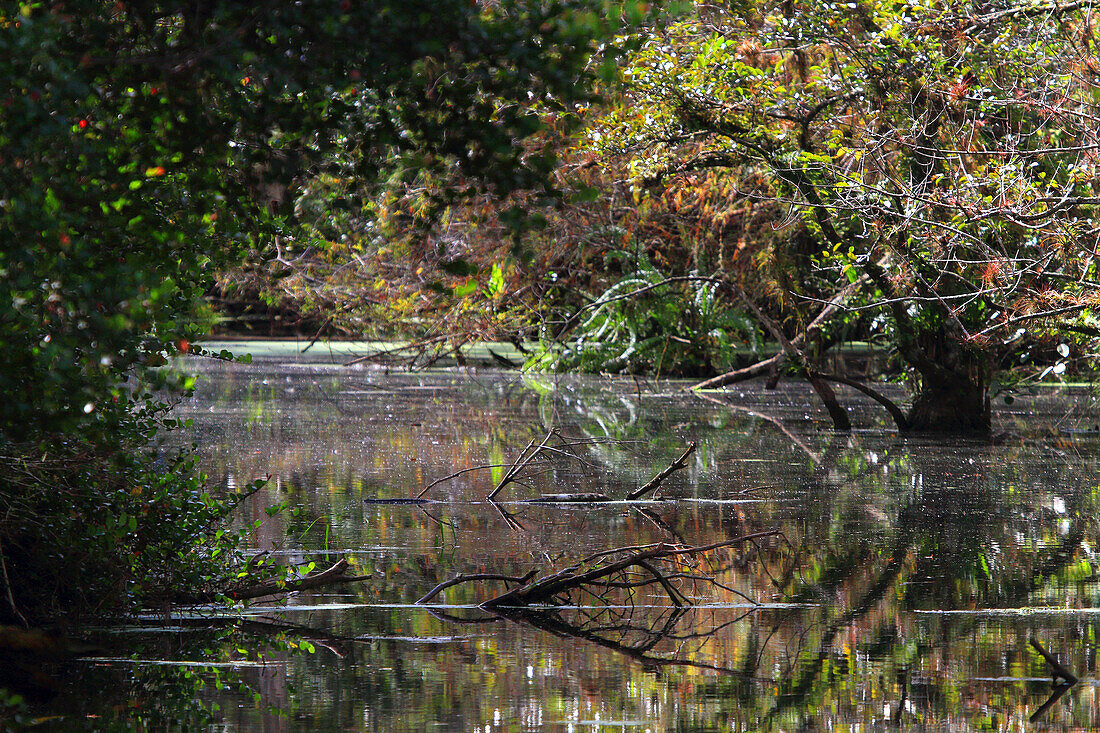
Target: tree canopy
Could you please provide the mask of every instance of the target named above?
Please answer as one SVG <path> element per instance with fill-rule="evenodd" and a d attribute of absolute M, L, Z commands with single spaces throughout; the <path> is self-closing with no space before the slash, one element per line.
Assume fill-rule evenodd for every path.
<path fill-rule="evenodd" d="M 190 351 L 210 318 L 201 301 L 217 271 L 237 261 L 242 252 L 300 232 L 292 203 L 304 179 L 324 173 L 340 180 L 348 196 L 368 197 L 388 183 L 447 175 L 452 184 L 432 200 L 437 204 L 475 193 L 503 194 L 519 186 L 545 188 L 553 157 L 538 145 L 542 110 L 589 99 L 591 84 L 582 83 L 600 40 L 643 13 L 638 3 L 411 1 L 230 2 L 74 0 L 62 3 L 8 3 L 0 12 L 0 315 L 0 449 L 4 464 L 0 498 L 0 561 L 7 557 L 5 584 L 18 593 L 33 586 L 36 548 L 44 541 L 59 548 L 46 564 L 80 572 L 71 550 L 85 557 L 99 547 L 105 570 L 117 545 L 145 546 L 146 528 L 172 519 L 148 508 L 174 492 L 170 479 L 151 495 L 150 473 L 179 473 L 184 535 L 202 535 L 215 514 L 188 464 L 147 455 L 145 446 L 168 409 L 162 388 L 182 381 L 161 368 L 171 356 Z M 176 550 L 158 545 L 167 556 L 119 563 L 117 575 L 148 573 Z M 101 610 L 113 577 L 77 606 Z M 65 611 L 58 597 L 35 601 L 43 613 Z M 18 615 L 22 599 L 9 594 L 3 615 Z"/>
<path fill-rule="evenodd" d="M 218 267 L 233 261 L 244 247 L 293 230 L 292 193 L 306 175 L 325 169 L 342 177 L 360 195 L 395 177 L 422 177 L 447 169 L 471 191 L 504 191 L 545 182 L 550 157 L 520 145 L 541 130 L 536 104 L 565 104 L 588 96 L 577 80 L 593 52 L 593 39 L 612 27 L 589 2 L 500 3 L 487 10 L 467 2 L 270 2 L 253 7 L 237 3 L 149 2 L 113 3 L 86 0 L 48 8 L 30 2 L 1 16 L 0 160 L 6 171 L 0 192 L 4 315 L 0 338 L 3 434 L 11 440 L 27 430 L 67 429 L 103 407 L 119 375 L 194 338 L 191 308 Z"/>
<path fill-rule="evenodd" d="M 864 0 L 852 3 L 761 3 L 728 11 L 708 6 L 694 18 L 649 36 L 623 70 L 625 100 L 589 130 L 591 145 L 605 156 L 626 156 L 639 191 L 721 170 L 742 199 L 777 199 L 790 208 L 785 226 L 798 224 L 808 234 L 785 289 L 814 335 L 823 329 L 818 316 L 868 311 L 921 383 L 905 427 L 989 431 L 989 390 L 995 369 L 1039 348 L 1067 356 L 1074 338 L 1096 336 L 1098 220 L 1100 70 L 1093 3 L 958 3 Z M 751 270 L 736 286 L 757 301 L 766 294 Z"/>

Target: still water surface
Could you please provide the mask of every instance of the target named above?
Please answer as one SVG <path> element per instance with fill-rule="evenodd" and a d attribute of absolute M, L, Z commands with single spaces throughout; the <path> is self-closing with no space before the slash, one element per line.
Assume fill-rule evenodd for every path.
<path fill-rule="evenodd" d="M 181 407 L 208 473 L 225 488 L 270 475 L 269 485 L 246 506 L 241 521 L 264 520 L 249 536 L 254 549 L 321 566 L 345 556 L 367 581 L 252 607 L 235 624 L 200 614 L 105 633 L 122 651 L 112 660 L 89 661 L 73 673 L 72 701 L 99 696 L 108 703 L 72 703 L 100 720 L 145 719 L 227 731 L 630 731 L 881 730 L 1058 730 L 1100 727 L 1097 693 L 1100 640 L 1097 411 L 1088 393 L 1049 389 L 998 407 L 997 428 L 1010 434 L 1000 444 L 899 438 L 875 408 L 851 392 L 843 395 L 859 427 L 852 435 L 835 435 L 807 389 L 796 382 L 769 393 L 756 384 L 703 397 L 686 394 L 679 383 L 476 372 L 394 373 L 319 365 L 202 363 L 199 392 Z M 775 530 L 780 533 L 706 553 L 682 573 L 720 582 L 677 580 L 694 604 L 677 609 L 658 583 L 630 595 L 609 587 L 576 597 L 575 606 L 504 617 L 479 612 L 476 604 L 506 589 L 498 580 L 457 585 L 422 607 L 413 603 L 439 583 L 460 574 L 548 574 L 594 552 L 660 542 L 699 546 Z M 540 505 L 524 501 L 545 494 L 597 492 L 618 500 L 668 466 L 694 441 L 687 467 L 664 480 L 654 501 Z M 551 429 L 575 446 L 532 463 L 490 503 L 485 498 L 530 441 L 541 442 Z M 1033 638 L 1082 679 L 1043 711 L 1052 693 L 1051 669 L 1030 643 Z M 426 491 L 427 504 L 392 503 L 465 468 Z M 104 689 L 136 702 L 124 713 Z M 291 509 L 269 519 L 265 509 L 285 502 Z"/>

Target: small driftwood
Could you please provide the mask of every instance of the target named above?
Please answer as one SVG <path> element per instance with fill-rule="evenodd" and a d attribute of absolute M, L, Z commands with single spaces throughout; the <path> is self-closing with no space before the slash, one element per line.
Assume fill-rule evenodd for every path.
<path fill-rule="evenodd" d="M 537 606 L 557 606 L 576 605 L 577 595 L 600 602 L 609 602 L 609 595 L 616 592 L 625 594 L 629 602 L 639 590 L 652 587 L 660 588 L 674 607 L 691 606 L 691 600 L 680 588 L 697 583 L 720 587 L 743 596 L 739 592 L 720 584 L 713 576 L 696 574 L 687 568 L 687 563 L 712 551 L 781 534 L 775 530 L 756 533 L 708 545 L 687 547 L 664 543 L 616 548 L 590 555 L 563 569 L 537 578 L 534 570 L 523 576 L 508 576 L 491 574 L 461 575 L 438 585 L 418 600 L 418 604 L 428 603 L 448 588 L 470 582 L 501 581 L 513 586 L 478 605 L 481 609 L 490 611 Z"/>
<path fill-rule="evenodd" d="M 560 494 L 545 494 L 536 498 L 521 500 L 525 503 L 589 503 L 613 501 L 610 497 L 601 493 L 562 493 Z"/>

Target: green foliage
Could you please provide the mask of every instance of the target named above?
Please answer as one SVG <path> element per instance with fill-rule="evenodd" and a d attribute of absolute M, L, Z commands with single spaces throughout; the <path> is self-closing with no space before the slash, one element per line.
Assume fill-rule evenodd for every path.
<path fill-rule="evenodd" d="M 566 105 L 588 97 L 578 80 L 598 39 L 630 20 L 617 4 L 501 2 L 486 8 L 467 0 L 279 1 L 257 7 L 225 0 L 116 3 L 77 0 L 60 5 L 6 3 L 0 13 L 0 298 L 0 548 L 19 601 L 0 603 L 0 618 L 130 610 L 175 581 L 190 587 L 219 577 L 217 568 L 197 569 L 185 557 L 229 508 L 206 497 L 188 459 L 148 455 L 144 447 L 163 423 L 165 392 L 188 388 L 185 378 L 162 368 L 171 356 L 187 352 L 209 318 L 200 304 L 217 271 L 276 241 L 312 243 L 320 238 L 292 205 L 303 182 L 323 175 L 364 202 L 388 185 L 443 177 L 462 183 L 425 200 L 428 213 L 457 196 L 545 184 L 553 160 L 532 142 L 543 126 L 535 105 Z M 206 557 L 231 553 L 233 543 L 222 535 Z M 178 573 L 169 567 L 170 542 L 178 542 Z M 30 542 L 39 531 L 58 544 Z"/>
<path fill-rule="evenodd" d="M 751 318 L 728 306 L 718 295 L 719 283 L 707 278 L 669 278 L 644 257 L 622 252 L 612 252 L 608 260 L 622 260 L 630 270 L 630 274 L 616 282 L 579 313 L 580 322 L 561 346 L 545 344 L 526 366 L 533 368 L 553 368 L 600 372 L 653 373 L 666 376 L 709 375 L 732 366 L 738 349 L 748 345 L 754 350 L 759 346 L 757 330 Z"/>
<path fill-rule="evenodd" d="M 111 616 L 168 603 L 186 594 L 215 593 L 228 586 L 241 562 L 238 534 L 225 531 L 230 514 L 240 500 L 263 484 L 257 481 L 235 495 L 219 498 L 208 493 L 205 477 L 196 470 L 187 452 L 149 446 L 152 429 L 179 427 L 164 415 L 169 405 L 150 402 L 144 412 L 118 416 L 112 426 L 117 432 L 111 442 L 74 441 L 37 456 L 22 446 L 9 444 L 1 457 L 5 470 L 0 489 L 4 507 L 0 535 L 13 606 L 5 609 L 8 615 L 17 612 L 33 622 L 64 616 Z"/>
<path fill-rule="evenodd" d="M 588 131 L 589 146 L 601 154 L 626 157 L 638 191 L 718 168 L 737 178 L 744 197 L 751 198 L 765 176 L 791 210 L 787 223 L 803 227 L 815 246 L 788 291 L 805 294 L 800 322 L 808 322 L 824 300 L 849 283 L 865 283 L 852 304 L 878 309 L 893 321 L 894 346 L 927 383 L 963 379 L 984 390 L 991 367 L 1059 329 L 1095 337 L 1092 312 L 1100 299 L 1092 261 L 1099 236 L 1095 119 L 1100 111 L 1100 69 L 1092 39 L 1096 31 L 1091 5 L 932 3 L 862 0 L 856 3 L 757 3 L 734 14 L 711 6 L 692 19 L 651 35 L 623 68 L 624 101 Z"/>

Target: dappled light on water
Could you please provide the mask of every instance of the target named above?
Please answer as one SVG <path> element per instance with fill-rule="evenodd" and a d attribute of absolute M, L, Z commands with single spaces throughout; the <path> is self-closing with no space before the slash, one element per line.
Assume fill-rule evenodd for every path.
<path fill-rule="evenodd" d="M 206 607 L 100 633 L 108 653 L 71 663 L 67 679 L 74 692 L 166 665 L 180 680 L 205 680 L 198 695 L 212 721 L 230 730 L 558 730 L 595 731 L 873 729 L 893 725 L 962 729 L 1017 729 L 1033 718 L 1055 728 L 1100 726 L 1094 677 L 1100 664 L 1100 528 L 1097 524 L 1100 443 L 1088 394 L 1050 391 L 1020 397 L 995 418 L 998 444 L 899 438 L 872 404 L 839 390 L 857 429 L 838 435 L 800 384 L 692 396 L 675 383 L 464 373 L 403 374 L 271 364 L 196 364 L 207 373 L 195 398 L 182 407 L 207 472 L 227 488 L 270 474 L 268 486 L 245 507 L 240 522 L 263 520 L 250 536 L 255 548 L 282 562 L 326 567 L 343 557 L 367 580 L 274 601 L 259 599 L 238 612 Z M 627 570 L 592 574 L 563 590 L 553 583 L 573 566 L 573 577 L 626 557 L 642 560 Z M 684 455 L 684 462 L 644 498 L 624 500 Z M 501 485 L 527 447 L 553 445 Z M 1080 681 L 1052 686 L 1057 671 L 1044 652 Z M 669 548 L 705 548 L 694 555 L 662 554 Z M 289 508 L 271 518 L 265 510 L 283 503 Z"/>

